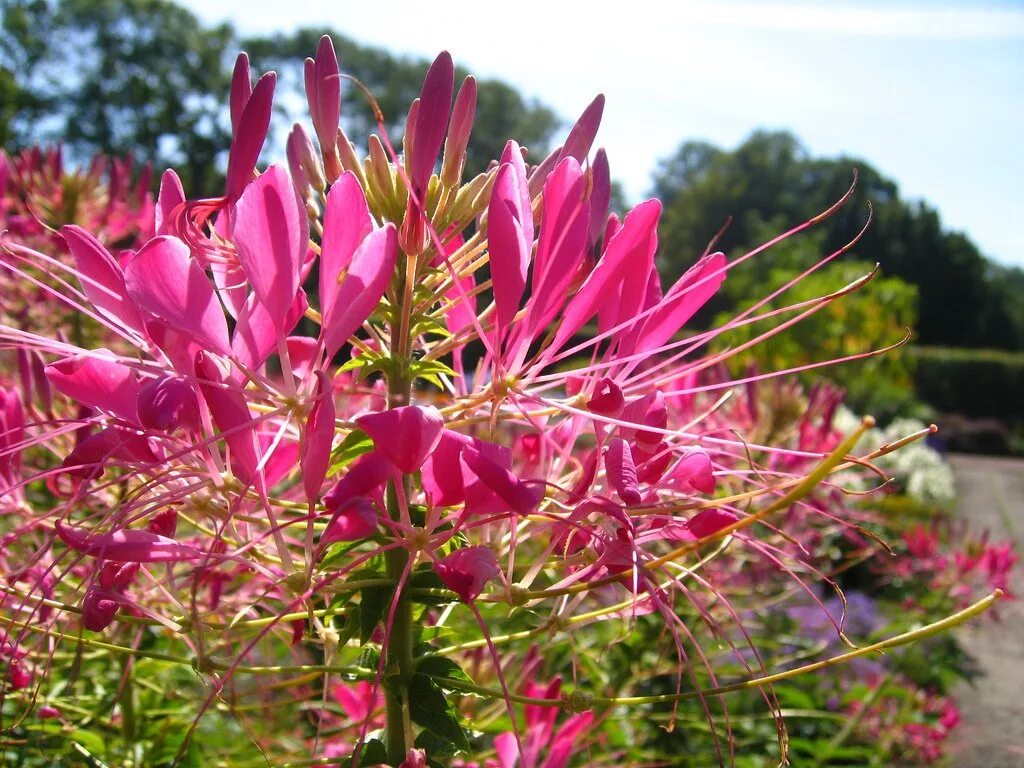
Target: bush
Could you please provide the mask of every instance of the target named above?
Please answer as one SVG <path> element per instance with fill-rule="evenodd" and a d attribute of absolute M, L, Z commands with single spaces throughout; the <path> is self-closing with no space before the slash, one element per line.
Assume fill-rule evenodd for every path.
<path fill-rule="evenodd" d="M 912 351 L 916 367 L 915 381 L 918 395 L 940 411 L 974 417 L 987 417 L 1010 421 L 1024 421 L 1024 354 L 990 350 L 961 349 L 932 347 L 916 347 Z"/>

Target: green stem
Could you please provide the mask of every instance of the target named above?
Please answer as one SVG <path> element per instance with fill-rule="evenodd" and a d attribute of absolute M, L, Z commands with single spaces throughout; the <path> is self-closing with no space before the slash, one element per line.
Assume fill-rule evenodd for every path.
<path fill-rule="evenodd" d="M 403 761 L 412 745 L 409 711 L 409 687 L 414 671 L 412 605 L 402 589 L 395 594 L 396 606 L 387 644 L 385 666 L 389 677 L 385 682 L 386 726 L 385 737 L 389 764 L 397 766 Z M 404 376 L 396 375 L 402 363 L 396 360 L 395 375 L 390 379 L 388 405 L 392 408 L 409 405 L 412 383 Z M 408 565 L 409 553 L 402 547 L 396 547 L 386 553 L 386 574 L 397 586 Z M 388 485 L 386 495 L 387 512 L 394 521 L 401 518 L 398 489 L 392 480 Z M 410 478 L 406 474 L 401 480 L 406 499 L 410 490 Z"/>

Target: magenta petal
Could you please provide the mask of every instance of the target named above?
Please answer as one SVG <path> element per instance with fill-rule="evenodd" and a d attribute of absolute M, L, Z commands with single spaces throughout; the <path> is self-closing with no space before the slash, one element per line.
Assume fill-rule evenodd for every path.
<path fill-rule="evenodd" d="M 46 366 L 45 371 L 48 380 L 60 392 L 78 403 L 109 412 L 131 422 L 137 422 L 137 402 L 139 386 L 135 370 L 114 360 L 113 354 L 106 350 L 100 349 L 89 355 L 76 355 Z"/>
<path fill-rule="evenodd" d="M 609 211 L 612 190 L 609 165 L 606 152 L 603 148 L 598 150 L 591 166 L 592 182 L 592 189 L 590 199 L 589 247 L 593 247 L 601 236 L 605 227 Z"/>
<path fill-rule="evenodd" d="M 135 562 L 140 563 L 163 562 L 176 562 L 203 557 L 203 553 L 198 549 L 148 531 L 125 529 L 109 533 L 92 536 L 59 520 L 54 523 L 56 534 L 69 548 L 90 556 L 117 562 Z"/>
<path fill-rule="evenodd" d="M 81 608 L 82 612 L 82 622 L 85 628 L 91 631 L 98 632 L 106 628 L 114 619 L 119 609 L 119 603 L 114 593 L 102 588 L 90 587 L 86 592 L 82 600 Z"/>
<path fill-rule="evenodd" d="M 508 469 L 486 455 L 482 449 L 483 445 L 476 444 L 464 447 L 461 457 L 466 466 L 479 478 L 481 482 L 502 500 L 514 512 L 523 515 L 533 512 L 539 504 L 544 494 L 542 485 L 522 481 Z"/>
<path fill-rule="evenodd" d="M 376 532 L 378 525 L 377 513 L 371 501 L 365 497 L 353 497 L 340 505 L 332 517 L 320 539 L 321 546 L 340 541 L 354 541 L 370 537 Z"/>
<path fill-rule="evenodd" d="M 605 377 L 598 381 L 593 394 L 587 403 L 587 409 L 591 412 L 603 416 L 614 418 L 618 417 L 623 411 L 625 400 L 622 390 L 615 382 Z"/>
<path fill-rule="evenodd" d="M 306 497 L 309 502 L 313 503 L 317 500 L 329 466 L 332 442 L 335 434 L 335 406 L 331 381 L 324 373 L 317 371 L 317 383 L 314 393 L 315 401 L 306 419 L 301 446 L 300 464 Z"/>
<path fill-rule="evenodd" d="M 495 321 L 498 339 L 502 337 L 518 311 L 525 285 L 529 265 L 530 245 L 525 239 L 522 224 L 524 214 L 520 207 L 519 192 L 512 164 L 503 164 L 499 169 L 488 207 L 487 231 L 490 268 L 493 278 L 494 300 L 497 308 Z"/>
<path fill-rule="evenodd" d="M 454 91 L 454 66 L 450 54 L 444 51 L 434 60 L 426 74 L 419 98 L 419 105 L 413 130 L 413 147 L 410 174 L 414 191 L 419 197 L 425 192 L 447 132 Z"/>
<path fill-rule="evenodd" d="M 324 217 L 324 228 L 321 248 L 319 286 L 321 311 L 324 316 L 330 316 L 340 287 L 339 278 L 350 265 L 357 250 L 373 229 L 373 223 L 363 191 L 355 175 L 348 170 L 332 185 L 327 195 Z"/>
<path fill-rule="evenodd" d="M 192 386 L 184 379 L 171 376 L 166 376 L 148 380 L 139 390 L 137 404 L 140 425 L 150 429 L 169 432 L 181 427 L 198 430 L 200 423 L 197 396 Z"/>
<path fill-rule="evenodd" d="M 174 219 L 174 212 L 187 201 L 180 179 L 174 170 L 169 169 L 162 173 L 155 213 L 155 231 L 157 235 L 175 234 Z"/>
<path fill-rule="evenodd" d="M 378 304 L 394 272 L 397 250 L 397 233 L 393 224 L 389 223 L 367 236 L 353 257 L 347 273 L 335 295 L 329 315 L 325 313 L 321 330 L 328 359 L 332 358 L 337 351 L 359 328 Z"/>
<path fill-rule="evenodd" d="M 463 601 L 468 602 L 476 599 L 481 593 L 485 585 L 500 574 L 495 553 L 487 546 L 473 546 L 459 549 L 443 558 L 434 561 L 433 567 L 445 587 L 457 593 Z"/>
<path fill-rule="evenodd" d="M 586 188 L 586 179 L 576 159 L 569 158 L 560 162 L 545 184 L 543 196 L 543 215 L 534 268 L 532 296 L 529 303 L 527 324 L 531 341 L 552 321 L 562 307 L 570 284 L 576 276 L 587 244 L 590 210 L 590 202 L 583 199 Z"/>
<path fill-rule="evenodd" d="M 472 442 L 471 438 L 445 428 L 442 432 L 437 445 L 423 464 L 421 478 L 424 491 L 433 506 L 453 506 L 467 500 L 460 460 L 463 448 Z"/>
<path fill-rule="evenodd" d="M 638 353 L 656 349 L 669 340 L 717 291 L 724 280 L 726 259 L 721 252 L 704 257 L 688 270 L 668 291 L 658 307 L 646 320 L 639 334 L 634 351 Z"/>
<path fill-rule="evenodd" d="M 279 330 L 275 322 L 265 305 L 259 301 L 255 294 L 251 294 L 239 315 L 231 342 L 232 354 L 243 365 L 251 370 L 259 369 L 270 354 L 276 350 L 281 336 L 291 331 L 298 323 L 308 307 L 305 292 L 300 289 L 283 319 L 283 327 Z"/>
<path fill-rule="evenodd" d="M 309 230 L 307 214 L 286 170 L 282 166 L 274 165 L 245 188 L 235 207 L 233 219 L 232 232 L 241 265 L 256 295 L 265 306 L 281 338 L 288 331 L 283 329 L 286 314 L 293 302 L 299 287 L 300 269 L 308 246 Z"/>
<path fill-rule="evenodd" d="M 494 745 L 499 766 L 499 768 L 517 768 L 519 757 L 519 747 L 514 732 L 504 732 L 494 737 Z"/>
<path fill-rule="evenodd" d="M 636 470 L 631 450 L 629 444 L 621 438 L 615 437 L 610 440 L 605 457 L 605 468 L 610 482 L 623 502 L 627 504 L 639 504 L 642 498 L 639 489 Z"/>
<path fill-rule="evenodd" d="M 229 100 L 231 121 L 233 132 L 237 133 L 243 110 L 252 93 L 251 71 L 248 56 L 245 52 L 241 52 L 236 59 L 232 75 Z"/>
<path fill-rule="evenodd" d="M 509 164 L 513 170 L 512 178 L 518 191 L 518 203 L 515 205 L 525 241 L 531 245 L 535 237 L 532 207 L 532 196 L 530 192 L 523 150 L 515 140 L 508 140 L 500 158 L 499 165 Z"/>
<path fill-rule="evenodd" d="M 85 479 L 96 477 L 101 474 L 106 466 L 111 463 L 125 463 L 146 464 L 156 462 L 157 458 L 144 437 L 124 429 L 113 427 L 96 432 L 80 441 L 62 463 L 62 468 L 74 476 Z"/>
<path fill-rule="evenodd" d="M 711 459 L 704 449 L 695 449 L 684 455 L 673 469 L 670 477 L 672 481 L 685 483 L 693 489 L 706 494 L 714 493 L 715 487 L 715 481 Z"/>
<path fill-rule="evenodd" d="M 272 110 L 274 89 L 276 84 L 276 73 L 272 72 L 263 75 L 258 81 L 247 99 L 239 116 L 230 149 L 226 177 L 226 195 L 230 203 L 237 200 L 246 186 L 251 180 L 269 128 Z"/>
<path fill-rule="evenodd" d="M 656 235 L 657 222 L 661 212 L 661 203 L 657 200 L 649 200 L 634 207 L 627 215 L 623 224 L 606 245 L 604 254 L 584 283 L 565 308 L 563 318 L 550 349 L 555 352 L 604 306 L 610 306 L 609 296 L 622 289 L 638 261 L 645 261 L 648 253 L 652 255 L 657 242 Z M 642 276 L 645 282 L 648 274 L 645 269 Z"/>
<path fill-rule="evenodd" d="M 90 301 L 100 312 L 121 322 L 132 329 L 141 330 L 144 323 L 138 308 L 126 291 L 124 274 L 118 263 L 104 246 L 91 235 L 76 225 L 67 225 L 61 228 L 61 232 L 71 251 L 86 295 Z"/>
<path fill-rule="evenodd" d="M 259 456 L 253 419 L 242 391 L 234 386 L 224 384 L 226 379 L 214 360 L 204 352 L 196 356 L 195 366 L 198 383 L 216 426 L 227 444 L 229 450 L 232 470 L 241 481 L 249 485 L 262 482 L 257 475 Z"/>
<path fill-rule="evenodd" d="M 324 34 L 319 41 L 315 59 L 311 61 L 307 60 L 305 83 L 307 99 L 314 128 L 325 156 L 333 154 L 336 146 L 341 109 L 341 79 L 339 73 L 339 64 L 331 38 Z"/>
<path fill-rule="evenodd" d="M 167 236 L 161 236 L 149 241 L 128 264 L 125 271 L 125 279 L 128 295 L 147 312 L 215 352 L 226 355 L 229 351 L 227 324 L 222 307 L 215 297 L 212 285 L 200 265 L 190 257 L 188 247 L 178 238 Z"/>
<path fill-rule="evenodd" d="M 581 164 L 586 160 L 600 125 L 606 98 L 600 93 L 586 108 L 572 128 L 564 143 L 558 160 L 563 160 L 568 157 L 572 157 Z"/>
<path fill-rule="evenodd" d="M 394 472 L 394 465 L 378 451 L 372 451 L 356 460 L 344 475 L 324 498 L 324 505 L 330 511 L 334 511 L 353 497 L 375 495 L 384 485 Z"/>
<path fill-rule="evenodd" d="M 369 435 L 378 449 L 400 469 L 405 473 L 411 473 L 420 469 L 426 458 L 434 449 L 440 439 L 443 426 L 443 419 L 439 411 L 431 406 L 423 407 L 414 405 L 401 407 L 363 416 L 356 420 L 356 424 Z"/>
<path fill-rule="evenodd" d="M 687 525 L 690 532 L 699 539 L 710 536 L 731 525 L 739 519 L 737 515 L 726 510 L 710 508 L 698 513 L 688 521 Z"/>

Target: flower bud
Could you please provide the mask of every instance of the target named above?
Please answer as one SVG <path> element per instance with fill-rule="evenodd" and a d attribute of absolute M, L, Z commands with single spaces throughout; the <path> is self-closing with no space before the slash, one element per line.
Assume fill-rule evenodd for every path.
<path fill-rule="evenodd" d="M 306 188 L 311 187 L 321 192 L 326 188 L 326 182 L 320 160 L 316 153 L 310 138 L 301 125 L 296 123 L 289 135 L 286 144 L 286 155 L 291 175 L 294 182 L 302 197 L 306 197 Z"/>
<path fill-rule="evenodd" d="M 456 593 L 464 602 L 471 602 L 479 596 L 487 582 L 495 578 L 500 572 L 495 554 L 488 546 L 472 546 L 459 549 L 441 559 L 434 561 L 433 568 L 445 586 Z"/>
<path fill-rule="evenodd" d="M 440 175 L 441 181 L 446 187 L 454 187 L 461 180 L 466 158 L 466 150 L 473 125 L 477 103 L 477 84 L 475 78 L 468 76 L 465 80 L 456 97 L 448 132 L 444 148 L 442 167 Z"/>

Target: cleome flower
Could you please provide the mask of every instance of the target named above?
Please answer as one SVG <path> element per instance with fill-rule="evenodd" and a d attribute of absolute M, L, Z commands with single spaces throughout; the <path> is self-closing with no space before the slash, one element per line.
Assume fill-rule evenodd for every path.
<path fill-rule="evenodd" d="M 861 285 L 780 310 L 761 311 L 786 285 L 723 328 L 690 333 L 683 328 L 715 293 L 735 264 L 762 253 L 769 244 L 731 262 L 709 247 L 678 280 L 664 282 L 655 260 L 661 204 L 649 199 L 620 216 L 610 210 L 609 158 L 594 146 L 605 101 L 597 97 L 554 151 L 541 158 L 510 140 L 492 165 L 468 179 L 465 155 L 477 101 L 473 77 L 456 89 L 453 60 L 444 52 L 432 63 L 407 117 L 399 153 L 384 127 L 359 151 L 341 129 L 342 83 L 332 42 L 325 37 L 304 70 L 313 134 L 297 125 L 288 138 L 285 164 L 257 170 L 272 114 L 275 73 L 252 80 L 245 54 L 238 58 L 229 98 L 233 135 L 223 197 L 191 200 L 171 170 L 162 175 L 151 236 L 118 253 L 86 225 L 60 229 L 72 259 L 64 269 L 12 229 L 3 238 L 10 274 L 23 275 L 25 263 L 60 280 L 51 288 L 99 342 L 80 343 L 8 322 L 0 331 L 2 348 L 17 355 L 18 381 L 0 388 L 0 499 L 5 515 L 4 573 L 19 573 L 2 594 L 11 700 L 32 706 L 22 690 L 44 686 L 64 657 L 51 652 L 51 643 L 101 642 L 130 656 L 158 637 L 160 664 L 191 666 L 207 687 L 197 718 L 224 702 L 268 759 L 313 760 L 349 752 L 358 764 L 422 765 L 477 756 L 502 766 L 563 766 L 590 741 L 598 708 L 696 701 L 704 712 L 719 677 L 702 644 L 729 645 L 751 679 L 767 674 L 756 655 L 736 647 L 746 630 L 705 568 L 730 547 L 803 571 L 801 548 L 773 515 L 827 513 L 831 471 L 875 458 L 851 453 L 865 425 L 845 435 L 808 421 L 795 448 L 743 433 L 751 421 L 728 401 L 777 373 L 727 379 L 720 363 L 749 345 L 709 354 L 708 344 L 733 328 L 786 313 L 779 331 Z M 615 695 L 611 683 L 572 659 L 575 638 L 599 626 L 623 631 L 657 621 L 671 691 L 649 699 Z M 549 686 L 522 681 L 523 648 L 542 641 L 547 652 L 526 671 L 556 681 Z M 779 237 L 788 237 L 823 221 L 835 208 Z M 503 701 L 495 713 L 473 697 Z M 572 715 L 555 728 L 558 706 Z M 296 732 L 299 709 L 311 719 Z"/>

